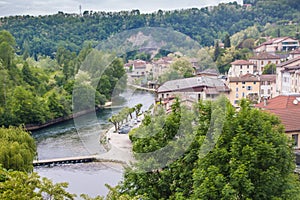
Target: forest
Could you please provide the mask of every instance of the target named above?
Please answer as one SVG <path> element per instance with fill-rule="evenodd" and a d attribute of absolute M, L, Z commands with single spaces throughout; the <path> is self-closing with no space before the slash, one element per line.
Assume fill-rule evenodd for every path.
<path fill-rule="evenodd" d="M 82 48 L 88 43 L 94 47 L 102 40 L 106 39 L 113 34 L 132 29 L 144 27 L 160 27 L 169 28 L 187 35 L 204 46 L 212 46 L 217 39 L 224 40 L 227 33 L 231 36 L 251 26 L 257 26 L 260 32 L 265 32 L 264 28 L 266 24 L 271 24 L 271 29 L 283 28 L 290 22 L 296 24 L 300 22 L 299 7 L 297 1 L 289 0 L 257 0 L 248 2 L 254 5 L 249 8 L 243 7 L 235 2 L 226 4 L 222 3 L 215 7 L 196 8 L 168 11 L 159 10 L 153 13 L 143 14 L 138 10 L 115 12 L 93 11 L 84 11 L 82 15 L 69 13 L 65 13 L 61 11 L 54 15 L 36 16 L 16 16 L 2 17 L 0 20 L 0 29 L 10 31 L 16 39 L 16 51 L 19 55 L 32 56 L 37 59 L 39 55 L 54 57 L 59 47 L 63 47 L 72 52 L 79 53 Z M 296 27 L 287 35 L 295 37 L 296 31 Z M 276 36 L 276 32 L 268 33 L 272 36 Z"/>

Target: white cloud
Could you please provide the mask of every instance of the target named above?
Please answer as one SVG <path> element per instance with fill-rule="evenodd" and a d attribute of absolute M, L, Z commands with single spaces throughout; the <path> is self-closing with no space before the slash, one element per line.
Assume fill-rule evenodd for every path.
<path fill-rule="evenodd" d="M 159 10 L 172 10 L 176 9 L 196 7 L 198 8 L 210 5 L 216 5 L 221 2 L 230 2 L 230 0 L 164 0 L 153 0 L 149 1 L 139 0 L 51 0 L 53 1 L 45 0 L 26 0 L 28 1 L 20 0 L 0 0 L 0 16 L 19 15 L 38 15 L 53 14 L 62 11 L 68 13 L 79 13 L 79 5 L 82 5 L 82 10 L 105 11 L 115 11 L 126 10 L 139 9 L 142 13 L 149 12 L 153 12 Z M 238 4 L 243 0 L 237 0 Z"/>

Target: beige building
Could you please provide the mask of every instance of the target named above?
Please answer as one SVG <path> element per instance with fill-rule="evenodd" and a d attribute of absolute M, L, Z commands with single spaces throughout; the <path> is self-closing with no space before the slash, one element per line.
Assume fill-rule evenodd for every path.
<path fill-rule="evenodd" d="M 259 73 L 257 74 L 262 74 L 263 70 L 264 72 L 264 67 L 268 64 L 276 64 L 274 65 L 280 64 L 281 59 L 280 56 L 271 54 L 270 53 L 262 52 L 249 59 L 249 62 L 253 63 L 255 65 L 256 71 Z"/>
<path fill-rule="evenodd" d="M 228 72 L 228 77 L 237 77 L 245 75 L 251 73 L 249 74 L 254 74 L 254 64 L 251 62 L 244 60 L 237 60 L 233 62 L 232 61 L 231 66 Z"/>
<path fill-rule="evenodd" d="M 300 56 L 299 56 L 278 65 L 277 64 L 276 71 L 276 92 L 278 95 L 283 94 L 300 93 Z"/>
<path fill-rule="evenodd" d="M 233 105 L 238 108 L 238 105 L 241 99 L 246 98 L 250 99 L 253 103 L 258 103 L 260 99 L 260 78 L 252 74 L 247 74 L 242 76 L 236 77 L 229 77 L 228 80 L 228 85 L 231 91 L 230 92 L 229 99 L 232 105 Z"/>
<path fill-rule="evenodd" d="M 273 38 L 263 43 L 255 48 L 254 47 L 254 52 L 258 53 L 265 52 L 272 53 L 284 51 L 291 51 L 297 49 L 299 46 L 299 41 L 294 39 L 290 37 L 281 37 L 277 38 Z"/>

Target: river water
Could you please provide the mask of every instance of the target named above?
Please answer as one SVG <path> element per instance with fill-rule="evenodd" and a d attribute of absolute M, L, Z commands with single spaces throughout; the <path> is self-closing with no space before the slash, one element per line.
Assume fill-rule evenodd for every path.
<path fill-rule="evenodd" d="M 33 136 L 36 140 L 38 155 L 38 159 L 46 159 L 67 157 L 91 155 L 92 154 L 100 154 L 105 152 L 104 148 L 99 143 L 100 134 L 103 134 L 111 125 L 108 120 L 113 114 L 119 112 L 121 108 L 117 108 L 100 110 L 96 113 L 92 113 L 76 119 L 64 122 L 33 132 Z M 54 183 L 61 182 L 68 182 L 69 186 L 67 190 L 72 193 L 79 195 L 83 193 L 94 197 L 98 195 L 106 195 L 109 190 L 105 187 L 105 183 L 114 186 L 122 179 L 123 168 L 120 164 L 95 162 L 95 163 L 74 164 L 48 167 L 38 167 L 34 169 L 40 176 L 50 178 Z M 132 107 L 139 103 L 143 104 L 142 110 L 147 110 L 154 101 L 154 95 L 146 92 L 127 90 L 125 93 L 121 94 L 123 101 L 113 101 L 113 104 L 117 106 L 127 106 Z"/>

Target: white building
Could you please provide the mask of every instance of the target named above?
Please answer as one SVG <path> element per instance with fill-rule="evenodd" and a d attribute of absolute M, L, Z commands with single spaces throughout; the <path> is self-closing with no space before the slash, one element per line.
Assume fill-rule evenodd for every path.
<path fill-rule="evenodd" d="M 264 67 L 269 64 L 276 64 L 274 65 L 280 64 L 281 60 L 280 56 L 274 55 L 264 52 L 262 52 L 249 59 L 249 62 L 251 62 L 255 65 L 256 71 L 257 69 L 258 74 L 262 74 L 263 70 L 264 72 Z"/>
<path fill-rule="evenodd" d="M 251 73 L 249 74 L 254 74 L 254 64 L 251 62 L 244 60 L 237 60 L 233 62 L 232 61 L 231 66 L 228 72 L 228 77 L 237 77 L 245 75 Z"/>

